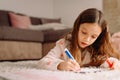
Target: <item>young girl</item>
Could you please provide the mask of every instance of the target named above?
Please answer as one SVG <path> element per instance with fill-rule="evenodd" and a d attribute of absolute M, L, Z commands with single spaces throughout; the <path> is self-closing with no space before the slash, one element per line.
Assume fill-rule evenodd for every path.
<path fill-rule="evenodd" d="M 119 58 L 119 55 L 115 53 L 110 43 L 109 37 L 109 33 L 107 28 L 107 24 L 105 20 L 104 19 L 102 12 L 94 8 L 91 8 L 84 11 L 79 15 L 74 24 L 72 32 L 67 35 L 66 36 L 65 38 L 61 39 L 56 42 L 56 46 L 52 49 L 51 50 L 48 54 L 39 61 L 39 67 L 43 69 L 55 70 L 59 70 L 74 71 L 79 70 L 81 66 L 82 67 L 94 66 L 98 67 L 99 66 L 106 67 L 106 65 L 104 66 L 104 65 L 107 59 L 107 63 L 113 65 L 108 67 L 113 68 L 112 66 L 113 66 L 114 58 L 112 59 L 112 63 L 108 62 L 108 57 L 114 57 Z M 72 60 L 67 57 L 64 51 L 65 48 L 69 49 L 70 53 L 71 53 L 75 60 Z"/>

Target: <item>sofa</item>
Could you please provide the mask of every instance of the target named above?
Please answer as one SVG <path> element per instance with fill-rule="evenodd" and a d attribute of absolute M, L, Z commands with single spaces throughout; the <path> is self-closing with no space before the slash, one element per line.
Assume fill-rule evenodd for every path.
<path fill-rule="evenodd" d="M 40 59 L 48 53 L 48 51 L 54 47 L 56 41 L 61 38 L 65 35 L 72 30 L 71 28 L 57 29 L 57 26 L 55 26 L 56 29 L 51 28 L 41 29 L 33 29 L 27 28 L 30 26 L 32 26 L 32 28 L 36 28 L 37 25 L 41 25 L 40 26 L 48 23 L 60 23 L 61 25 L 61 21 L 60 18 L 53 19 L 49 18 L 42 18 L 30 16 L 24 14 L 11 11 L 4 10 L 0 10 L 0 61 L 4 61 L 9 60 L 9 61 L 26 60 L 33 60 Z M 45 28 L 43 27 L 41 27 L 41 28 Z M 12 13 L 12 17 L 11 15 Z M 16 18 L 17 16 L 17 20 Z M 28 25 L 29 23 L 29 26 Z"/>

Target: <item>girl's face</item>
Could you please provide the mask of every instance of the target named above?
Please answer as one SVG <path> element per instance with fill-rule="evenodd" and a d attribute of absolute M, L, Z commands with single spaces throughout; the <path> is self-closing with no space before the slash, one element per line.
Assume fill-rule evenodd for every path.
<path fill-rule="evenodd" d="M 78 43 L 81 48 L 84 48 L 91 45 L 92 44 L 93 44 L 100 34 L 101 32 L 101 27 L 96 23 L 83 23 L 82 25 L 81 23 L 78 33 Z"/>

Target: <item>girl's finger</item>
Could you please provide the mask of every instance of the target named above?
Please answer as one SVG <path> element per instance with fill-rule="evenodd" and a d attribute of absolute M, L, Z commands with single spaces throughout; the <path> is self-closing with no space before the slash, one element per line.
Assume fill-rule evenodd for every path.
<path fill-rule="evenodd" d="M 74 60 L 70 60 L 71 63 L 78 69 L 80 69 L 80 65 Z"/>
<path fill-rule="evenodd" d="M 80 68 L 80 67 L 78 63 L 72 60 L 69 60 L 68 62 L 69 66 L 73 68 L 75 70 L 81 69 Z"/>

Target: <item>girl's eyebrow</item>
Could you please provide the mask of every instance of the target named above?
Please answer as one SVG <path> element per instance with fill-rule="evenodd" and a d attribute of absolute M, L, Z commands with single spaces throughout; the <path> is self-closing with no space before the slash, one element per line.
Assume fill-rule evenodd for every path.
<path fill-rule="evenodd" d="M 81 30 L 88 30 L 86 28 L 82 27 L 81 26 Z"/>
<path fill-rule="evenodd" d="M 81 30 L 86 30 L 86 31 L 88 30 L 84 27 L 81 27 Z M 93 36 L 98 37 L 100 35 L 97 34 L 93 34 Z"/>

